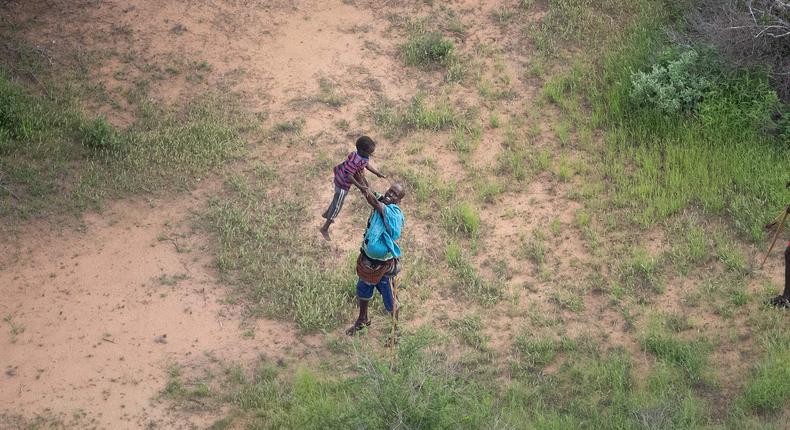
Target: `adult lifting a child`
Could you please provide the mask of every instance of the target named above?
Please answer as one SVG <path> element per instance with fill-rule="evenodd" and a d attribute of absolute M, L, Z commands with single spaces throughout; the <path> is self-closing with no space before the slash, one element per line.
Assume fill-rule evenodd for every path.
<path fill-rule="evenodd" d="M 376 147 L 375 141 L 367 136 L 362 136 L 356 140 L 356 151 L 350 153 L 347 159 L 334 167 L 334 179 L 335 193 L 329 206 L 323 214 L 325 222 L 320 231 L 326 240 L 330 240 L 329 228 L 339 214 L 346 196 L 352 184 L 360 190 L 371 208 L 356 264 L 358 279 L 356 291 L 359 307 L 359 315 L 355 322 L 345 333 L 352 336 L 372 324 L 368 314 L 368 305 L 376 290 L 380 293 L 386 309 L 392 319 L 392 342 L 396 342 L 396 335 L 398 308 L 396 277 L 400 269 L 399 260 L 401 253 L 397 242 L 401 235 L 405 220 L 399 204 L 405 194 L 403 184 L 393 183 L 383 195 L 373 191 L 364 174 L 366 169 L 380 178 L 387 178 L 368 162 Z"/>

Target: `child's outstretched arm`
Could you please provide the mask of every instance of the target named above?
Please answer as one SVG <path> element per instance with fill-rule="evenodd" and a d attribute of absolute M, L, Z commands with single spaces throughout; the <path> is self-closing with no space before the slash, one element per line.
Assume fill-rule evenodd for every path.
<path fill-rule="evenodd" d="M 368 163 L 365 168 L 380 178 L 386 178 L 386 176 L 381 173 L 374 167 L 369 163 Z"/>
<path fill-rule="evenodd" d="M 364 193 L 368 188 L 369 185 L 363 175 L 362 176 L 361 172 L 350 176 L 349 178 L 352 184 L 356 186 L 358 189 Z"/>

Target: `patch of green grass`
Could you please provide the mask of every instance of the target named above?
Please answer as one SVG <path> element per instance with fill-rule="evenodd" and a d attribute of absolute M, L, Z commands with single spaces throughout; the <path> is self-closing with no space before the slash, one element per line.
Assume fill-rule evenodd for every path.
<path fill-rule="evenodd" d="M 675 333 L 679 333 L 694 328 L 688 317 L 688 315 L 675 313 L 670 314 L 666 315 L 666 325 L 671 331 Z"/>
<path fill-rule="evenodd" d="M 517 256 L 529 258 L 539 269 L 545 264 L 546 256 L 548 249 L 545 235 L 542 230 L 535 228 L 532 233 L 532 239 L 523 243 L 517 252 Z"/>
<path fill-rule="evenodd" d="M 494 129 L 499 128 L 501 125 L 501 121 L 499 115 L 496 111 L 492 111 L 489 115 L 489 126 Z"/>
<path fill-rule="evenodd" d="M 268 429 L 289 428 L 311 429 L 338 428 L 391 428 L 399 426 L 410 428 L 456 428 L 463 427 L 480 428 L 496 416 L 493 410 L 493 393 L 485 386 L 458 373 L 458 368 L 450 365 L 445 355 L 428 346 L 436 341 L 436 336 L 427 329 L 402 336 L 399 348 L 392 353 L 367 349 L 353 351 L 352 358 L 354 377 L 344 379 L 342 375 L 300 367 L 292 375 L 263 360 L 250 377 L 228 379 L 218 386 L 223 390 L 218 397 L 232 409 L 222 424 L 233 428 L 240 427 Z"/>
<path fill-rule="evenodd" d="M 625 257 L 619 269 L 619 276 L 622 283 L 632 292 L 642 299 L 647 298 L 648 293 L 663 293 L 664 286 L 658 258 L 652 255 L 643 248 L 636 248 L 632 250 L 631 255 Z"/>
<path fill-rule="evenodd" d="M 668 259 L 678 270 L 681 274 L 687 274 L 690 269 L 707 261 L 711 255 L 711 247 L 706 233 L 704 229 L 694 217 L 683 217 L 669 224 L 667 231 L 671 242 L 671 246 L 668 252 Z"/>
<path fill-rule="evenodd" d="M 739 273 L 746 273 L 749 268 L 746 258 L 735 242 L 727 238 L 722 234 L 716 234 L 714 238 L 716 255 L 719 260 L 728 270 Z"/>
<path fill-rule="evenodd" d="M 92 151 L 114 153 L 122 149 L 120 146 L 122 142 L 119 135 L 112 125 L 107 122 L 104 118 L 100 117 L 86 123 L 81 126 L 80 130 L 82 134 L 82 143 L 88 150 Z"/>
<path fill-rule="evenodd" d="M 510 9 L 505 7 L 500 7 L 492 10 L 490 14 L 491 19 L 495 24 L 504 26 L 509 23 L 514 16 L 514 12 Z"/>
<path fill-rule="evenodd" d="M 336 83 L 325 77 L 321 77 L 318 82 L 319 84 L 319 90 L 317 94 L 307 97 L 300 97 L 292 100 L 291 103 L 298 108 L 302 108 L 316 103 L 325 105 L 336 109 L 344 105 L 347 101 L 347 97 L 338 92 Z M 291 130 L 283 130 L 287 132 Z"/>
<path fill-rule="evenodd" d="M 635 15 L 636 7 L 646 9 L 640 12 L 644 15 L 649 14 L 652 4 L 645 2 L 613 1 L 598 3 L 593 0 L 569 0 L 549 3 L 546 14 L 536 27 L 529 27 L 530 35 L 539 51 L 545 54 L 554 54 L 561 50 L 561 46 L 582 46 L 589 50 L 601 50 L 608 46 L 605 42 L 616 36 L 610 30 L 610 22 L 617 22 L 624 27 L 628 27 L 631 17 Z M 528 8 L 533 1 L 528 1 Z"/>
<path fill-rule="evenodd" d="M 223 279 L 235 287 L 234 294 L 241 298 L 252 315 L 265 315 L 293 320 L 304 332 L 334 327 L 350 309 L 354 279 L 351 267 L 327 269 L 320 248 L 303 236 L 281 228 L 282 224 L 297 225 L 308 220 L 302 202 L 287 198 L 273 201 L 267 198 L 266 184 L 236 178 L 237 185 L 230 187 L 223 198 L 211 200 L 204 221 L 205 228 L 215 235 L 217 243 L 217 265 Z"/>
<path fill-rule="evenodd" d="M 559 160 L 556 169 L 556 173 L 559 178 L 562 182 L 569 182 L 575 174 L 571 161 L 567 157 L 562 155 Z"/>
<path fill-rule="evenodd" d="M 663 332 L 660 328 L 650 327 L 640 341 L 645 350 L 654 355 L 657 359 L 677 367 L 682 370 L 692 383 L 702 383 L 708 379 L 707 373 L 708 355 L 710 348 L 707 343 L 700 341 L 687 341 Z"/>
<path fill-rule="evenodd" d="M 700 207 L 706 214 L 727 215 L 737 230 L 758 242 L 763 236 L 762 226 L 770 220 L 786 201 L 783 173 L 790 164 L 790 152 L 779 137 L 765 132 L 774 126 L 772 112 L 786 111 L 787 107 L 779 101 L 762 71 L 732 69 L 709 51 L 703 50 L 694 68 L 711 86 L 696 107 L 695 115 L 682 112 L 668 115 L 649 107 L 637 107 L 631 97 L 633 71 L 650 69 L 656 62 L 682 55 L 683 50 L 676 47 L 657 30 L 657 22 L 646 22 L 626 36 L 621 49 L 603 58 L 602 68 L 589 76 L 588 94 L 592 109 L 593 123 L 607 126 L 607 142 L 603 165 L 614 186 L 614 203 L 629 210 L 635 223 L 646 228 L 692 206 Z"/>
<path fill-rule="evenodd" d="M 495 180 L 479 180 L 476 184 L 475 188 L 481 201 L 488 204 L 492 204 L 496 203 L 497 198 L 505 191 L 504 187 L 500 183 Z"/>
<path fill-rule="evenodd" d="M 401 48 L 405 63 L 409 66 L 417 66 L 429 68 L 446 65 L 454 56 L 454 45 L 452 41 L 444 38 L 441 33 L 431 33 L 415 33 Z"/>
<path fill-rule="evenodd" d="M 289 134 L 297 134 L 301 133 L 304 127 L 305 123 L 304 118 L 295 118 L 295 119 L 279 122 L 273 125 L 271 129 L 271 134 L 275 136 L 279 136 Z"/>
<path fill-rule="evenodd" d="M 489 281 L 480 276 L 475 267 L 470 263 L 466 254 L 458 244 L 454 243 L 449 243 L 445 249 L 445 257 L 448 265 L 453 272 L 454 276 L 452 283 L 452 287 L 461 294 L 478 302 L 484 305 L 491 305 L 496 303 L 504 296 L 503 285 Z"/>
<path fill-rule="evenodd" d="M 564 121 L 560 121 L 562 122 L 557 123 L 554 130 L 556 134 L 557 138 L 559 142 L 562 147 L 569 146 L 571 142 L 571 125 Z"/>
<path fill-rule="evenodd" d="M 444 37 L 441 32 L 430 30 L 425 22 L 411 22 L 408 26 L 407 41 L 399 47 L 404 63 L 408 66 L 415 66 L 427 70 L 435 70 L 442 69 L 446 71 L 445 80 L 449 82 L 457 81 L 463 78 L 464 72 L 463 62 L 459 58 L 453 41 Z"/>
<path fill-rule="evenodd" d="M 553 236 L 557 237 L 561 234 L 562 230 L 562 225 L 561 221 L 558 217 L 554 217 L 550 223 L 549 225 L 549 229 Z"/>
<path fill-rule="evenodd" d="M 65 90 L 53 89 L 50 97 L 30 94 L 4 74 L 0 74 L 0 173 L 3 186 L 0 190 L 0 216 L 36 217 L 50 213 L 79 212 L 89 206 L 96 206 L 107 198 L 126 194 L 189 187 L 209 171 L 240 153 L 244 146 L 244 134 L 255 127 L 240 110 L 233 95 L 199 97 L 182 108 L 159 106 L 146 101 L 140 104 L 136 119 L 128 128 L 118 129 L 102 118 L 90 119 L 79 106 L 80 98 Z"/>
<path fill-rule="evenodd" d="M 519 182 L 526 180 L 532 173 L 531 164 L 532 152 L 532 148 L 516 127 L 511 122 L 506 127 L 502 149 L 497 156 L 497 173 L 503 176 L 508 176 Z"/>
<path fill-rule="evenodd" d="M 786 364 L 790 363 L 790 343 L 776 343 L 771 345 L 765 355 L 755 367 L 748 382 L 741 396 L 737 401 L 737 406 L 748 412 L 765 414 L 766 413 L 779 413 L 790 401 L 790 367 Z"/>
<path fill-rule="evenodd" d="M 401 178 L 407 185 L 409 200 L 417 203 L 411 209 L 416 216 L 434 222 L 442 222 L 442 212 L 451 205 L 457 194 L 457 185 L 455 181 L 445 181 L 436 174 L 428 169 L 422 169 L 411 166 L 405 167 L 396 165 L 391 168 L 393 175 Z"/>
<path fill-rule="evenodd" d="M 725 273 L 719 276 L 709 276 L 700 284 L 700 295 L 704 296 L 709 298 L 708 303 L 712 305 L 714 309 L 714 313 L 726 318 L 732 318 L 736 309 L 748 303 L 750 299 L 747 289 L 747 281 L 742 274 Z"/>
<path fill-rule="evenodd" d="M 400 138 L 415 130 L 425 130 L 438 131 L 465 126 L 465 119 L 455 111 L 447 98 L 440 98 L 432 103 L 428 103 L 424 94 L 419 93 L 412 98 L 411 102 L 406 105 L 397 106 L 385 100 L 380 100 L 371 112 L 374 123 L 381 128 L 387 138 Z"/>
<path fill-rule="evenodd" d="M 442 214 L 443 227 L 450 233 L 456 235 L 462 235 L 473 239 L 479 235 L 481 227 L 481 220 L 477 209 L 467 202 L 460 202 L 445 209 Z"/>
<path fill-rule="evenodd" d="M 550 294 L 549 299 L 562 309 L 577 313 L 584 310 L 584 302 L 583 297 L 580 292 L 573 289 L 569 289 L 567 285 L 565 285 L 554 291 Z"/>
<path fill-rule="evenodd" d="M 464 343 L 472 347 L 481 351 L 488 351 L 488 345 L 489 337 L 483 333 L 482 334 L 483 324 L 479 315 L 471 314 L 458 319 L 452 320 L 450 322 L 450 326 L 458 335 Z"/>
<path fill-rule="evenodd" d="M 561 343 L 555 339 L 547 338 L 535 338 L 533 334 L 529 333 L 523 333 L 516 338 L 515 345 L 516 350 L 520 353 L 521 365 L 528 369 L 542 368 L 550 364 L 555 358 L 562 347 Z"/>
<path fill-rule="evenodd" d="M 458 126 L 453 129 L 450 145 L 453 149 L 463 154 L 468 154 L 476 148 L 482 136 L 482 128 L 478 127 Z"/>

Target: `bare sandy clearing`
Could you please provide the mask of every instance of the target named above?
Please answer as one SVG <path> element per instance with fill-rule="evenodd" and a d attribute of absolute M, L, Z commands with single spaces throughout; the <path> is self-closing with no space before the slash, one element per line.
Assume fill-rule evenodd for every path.
<path fill-rule="evenodd" d="M 23 231 L 23 243 L 5 244 L 4 263 L 0 276 L 3 297 L 2 312 L 7 320 L 0 334 L 0 344 L 5 345 L 0 357 L 0 365 L 5 371 L 0 400 L 6 410 L 29 415 L 49 410 L 68 415 L 81 409 L 102 426 L 136 428 L 163 415 L 150 400 L 165 386 L 167 364 L 192 360 L 208 353 L 228 361 L 245 361 L 265 352 L 270 357 L 293 356 L 305 348 L 293 325 L 269 321 L 259 321 L 255 339 L 242 340 L 237 309 L 222 304 L 225 293 L 215 282 L 211 256 L 200 248 L 204 245 L 190 235 L 184 236 L 187 211 L 203 204 L 199 197 L 192 196 L 173 201 L 115 203 L 107 213 L 87 216 L 81 231 L 56 232 L 44 226 Z M 18 250 L 9 252 L 9 245 Z"/>

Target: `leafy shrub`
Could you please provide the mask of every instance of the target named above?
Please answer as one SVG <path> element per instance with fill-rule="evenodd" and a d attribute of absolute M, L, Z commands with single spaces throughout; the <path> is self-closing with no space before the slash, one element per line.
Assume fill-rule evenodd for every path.
<path fill-rule="evenodd" d="M 631 97 L 637 104 L 654 108 L 665 114 L 674 114 L 682 112 L 692 112 L 704 97 L 709 87 L 708 81 L 697 73 L 699 55 L 693 49 L 680 54 L 678 58 L 669 60 L 659 64 L 655 64 L 650 72 L 637 71 L 631 75 Z"/>

